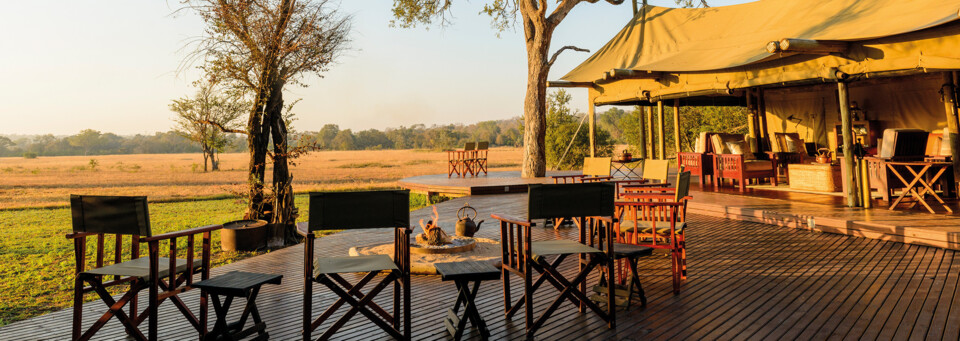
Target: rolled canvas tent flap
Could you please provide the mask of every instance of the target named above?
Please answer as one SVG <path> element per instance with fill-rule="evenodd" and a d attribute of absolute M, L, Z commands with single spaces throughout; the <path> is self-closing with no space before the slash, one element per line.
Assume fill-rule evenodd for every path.
<path fill-rule="evenodd" d="M 573 82 L 591 82 L 602 78 L 603 74 L 612 69 L 626 69 L 671 72 L 697 72 L 728 69 L 790 56 L 768 53 L 764 47 L 768 42 L 788 38 L 854 41 L 874 39 L 918 31 L 960 19 L 960 0 L 918 0 L 906 1 L 884 0 L 865 1 L 849 0 L 764 0 L 746 4 L 713 8 L 681 9 L 646 6 L 637 16 L 600 50 L 561 79 Z M 957 65 L 950 60 L 929 58 L 928 63 Z"/>

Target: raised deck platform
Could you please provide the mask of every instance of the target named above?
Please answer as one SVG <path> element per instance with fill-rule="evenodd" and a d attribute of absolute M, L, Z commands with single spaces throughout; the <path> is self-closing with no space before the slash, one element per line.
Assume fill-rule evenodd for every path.
<path fill-rule="evenodd" d="M 756 189 L 751 188 L 744 195 L 731 188 L 723 188 L 719 193 L 711 190 L 700 191 L 698 186 L 692 186 L 693 199 L 689 205 L 689 211 L 693 213 L 745 221 L 760 222 L 774 225 L 864 237 L 869 238 L 960 250 L 960 216 L 952 214 L 932 214 L 918 210 L 899 210 L 891 211 L 882 206 L 869 209 L 845 207 L 843 198 L 835 195 Z M 519 172 L 492 172 L 487 176 L 456 178 L 448 178 L 443 175 L 430 175 L 407 178 L 400 181 L 402 187 L 421 192 L 460 195 L 475 195 L 526 192 L 526 185 L 532 183 L 546 183 L 553 182 L 548 178 L 524 179 L 519 177 Z M 557 172 L 557 174 L 577 174 L 577 172 Z"/>
<path fill-rule="evenodd" d="M 958 340 L 960 336 L 960 259 L 955 251 L 929 247 L 784 228 L 692 214 L 688 219 L 687 237 L 689 276 L 678 295 L 673 295 L 669 258 L 659 254 L 641 259 L 641 280 L 649 299 L 648 306 L 617 313 L 617 329 L 611 330 L 594 314 L 580 314 L 574 306 L 564 303 L 535 337 L 541 340 L 756 340 L 897 339 Z M 304 252 L 301 244 L 212 269 L 213 276 L 236 270 L 285 275 L 282 285 L 263 287 L 257 303 L 272 340 L 300 340 Z M 439 276 L 413 276 L 413 340 L 450 340 L 441 322 L 456 296 L 456 286 L 441 282 Z M 525 332 L 522 316 L 505 320 L 501 281 L 487 281 L 482 284 L 476 302 L 491 331 L 491 340 L 522 340 Z M 0 327 L 0 340 L 69 340 L 72 309 L 67 309 Z M 484 218 L 495 212 L 524 218 L 526 195 L 513 194 L 459 198 L 437 205 L 444 228 L 452 234 L 456 211 L 468 200 Z M 317 239 L 317 253 L 326 256 L 345 256 L 350 247 L 388 242 L 392 236 L 386 231 L 348 230 Z M 195 340 L 199 336 L 169 301 L 160 306 L 160 340 Z M 361 317 L 355 317 L 333 339 L 338 340 L 387 340 L 387 335 Z M 533 240 L 576 239 L 576 230 L 538 227 L 533 229 Z M 314 312 L 318 314 L 335 301 L 337 296 L 318 284 L 314 290 Z M 125 336 L 123 326 L 113 318 L 94 340 L 122 340 Z M 547 285 L 533 295 L 537 315 L 559 294 Z M 84 324 L 93 323 L 105 307 L 101 302 L 84 303 Z M 192 308 L 199 304 L 199 289 L 183 294 L 184 301 Z M 484 226 L 477 235 L 487 238 L 499 238 L 498 228 Z M 576 261 L 567 260 L 560 270 L 568 276 L 575 272 Z M 411 213 L 411 221 L 429 217 L 431 210 L 427 208 Z M 391 285 L 375 301 L 388 308 Z M 514 292 L 522 292 L 522 282 L 515 275 L 511 282 Z M 465 340 L 480 340 L 475 331 L 470 331 Z M 239 308 L 228 315 L 231 320 L 240 316 Z M 348 280 L 354 281 L 360 276 L 348 275 Z M 597 281 L 595 272 L 588 281 Z"/>

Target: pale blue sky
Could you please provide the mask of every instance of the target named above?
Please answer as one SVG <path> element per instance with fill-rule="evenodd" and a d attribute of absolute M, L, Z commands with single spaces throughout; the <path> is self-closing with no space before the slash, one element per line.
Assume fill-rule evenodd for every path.
<path fill-rule="evenodd" d="M 148 133 L 170 130 L 172 114 L 167 107 L 171 100 L 194 92 L 189 84 L 200 76 L 195 70 L 178 74 L 176 69 L 188 51 L 180 50 L 188 40 L 202 34 L 203 24 L 192 14 L 171 15 L 179 5 L 179 1 L 81 0 L 21 1 L 5 3 L 0 15 L 0 112 L 0 134 L 72 134 L 87 128 L 122 134 Z M 477 14 L 484 0 L 457 1 L 453 8 L 453 25 L 446 28 L 399 29 L 389 27 L 391 0 L 343 0 L 340 10 L 353 16 L 352 49 L 322 78 L 310 78 L 308 88 L 290 88 L 285 97 L 288 101 L 303 97 L 295 110 L 299 118 L 294 127 L 298 130 L 317 130 L 328 122 L 356 130 L 425 124 L 467 123 L 521 116 L 526 77 L 525 52 L 520 31 L 505 32 L 498 39 L 487 17 Z M 631 17 L 630 4 L 614 6 L 601 1 L 596 4 L 580 4 L 557 28 L 550 53 L 563 45 L 575 45 L 595 51 L 610 39 Z M 567 51 L 555 62 L 550 79 L 556 79 L 584 60 L 590 54 Z M 586 107 L 585 90 L 574 90 L 574 106 L 583 111 Z M 746 2 L 742 0 L 710 1 L 713 6 Z M 651 4 L 673 6 L 673 0 L 659 1 Z"/>

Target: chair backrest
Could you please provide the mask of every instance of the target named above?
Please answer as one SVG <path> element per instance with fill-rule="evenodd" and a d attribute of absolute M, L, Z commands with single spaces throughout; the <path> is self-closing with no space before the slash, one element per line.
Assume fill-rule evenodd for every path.
<path fill-rule="evenodd" d="M 476 150 L 476 142 L 466 142 L 464 146 L 464 151 L 469 151 Z"/>
<path fill-rule="evenodd" d="M 309 231 L 341 229 L 388 228 L 409 227 L 409 190 L 391 190 L 387 191 L 333 192 L 310 192 L 309 214 Z"/>
<path fill-rule="evenodd" d="M 677 175 L 675 194 L 675 201 L 679 202 L 685 197 L 689 196 L 690 181 L 691 171 L 680 171 Z"/>
<path fill-rule="evenodd" d="M 668 179 L 669 165 L 669 160 L 663 160 L 647 159 L 649 160 L 644 160 L 642 178 L 649 180 L 657 180 L 661 183 L 666 183 Z"/>
<path fill-rule="evenodd" d="M 487 150 L 489 146 L 489 142 L 487 141 L 480 141 L 482 142 L 477 142 L 476 149 L 479 150 Z"/>
<path fill-rule="evenodd" d="M 807 152 L 805 144 L 798 133 L 773 133 L 776 140 L 777 152 L 794 153 L 802 153 L 807 156 Z"/>
<path fill-rule="evenodd" d="M 615 184 L 611 182 L 594 182 L 592 183 L 566 184 L 530 184 L 528 199 L 528 220 L 572 217 L 609 216 L 614 215 Z"/>
<path fill-rule="evenodd" d="M 611 170 L 611 157 L 585 157 L 584 162 L 582 174 L 590 176 L 610 176 Z"/>
<path fill-rule="evenodd" d="M 143 196 L 104 196 L 70 195 L 73 227 L 73 232 L 135 235 L 148 237 L 152 236 L 147 205 L 147 198 Z"/>

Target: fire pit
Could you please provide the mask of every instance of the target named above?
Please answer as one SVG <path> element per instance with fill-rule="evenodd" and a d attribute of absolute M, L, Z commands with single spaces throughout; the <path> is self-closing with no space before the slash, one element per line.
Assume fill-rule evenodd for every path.
<path fill-rule="evenodd" d="M 424 232 L 416 235 L 410 245 L 411 261 L 411 272 L 415 274 L 432 275 L 437 274 L 434 263 L 465 261 L 488 261 L 492 263 L 498 261 L 501 255 L 500 241 L 484 238 L 479 238 L 460 236 L 450 236 L 437 224 L 439 217 L 434 206 L 434 218 L 426 223 L 420 220 L 420 225 Z M 353 247 L 348 251 L 351 256 L 382 254 L 383 255 L 393 255 L 393 243 L 363 247 Z"/>

